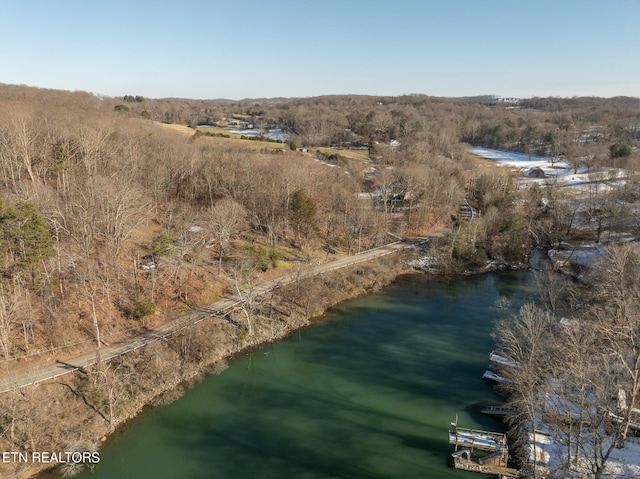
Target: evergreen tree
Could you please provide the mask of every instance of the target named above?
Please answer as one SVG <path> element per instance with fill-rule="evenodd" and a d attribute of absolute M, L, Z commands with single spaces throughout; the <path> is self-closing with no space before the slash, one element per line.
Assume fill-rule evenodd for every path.
<path fill-rule="evenodd" d="M 10 253 L 14 261 L 21 266 L 30 266 L 44 259 L 54 256 L 53 240 L 42 216 L 34 203 L 26 202 L 18 203 L 13 209 L 0 200 L 0 249 L 3 254 Z"/>
<path fill-rule="evenodd" d="M 621 158 L 626 157 L 630 155 L 632 151 L 631 145 L 624 143 L 616 143 L 610 146 L 610 156 L 613 160 L 613 158 Z"/>
<path fill-rule="evenodd" d="M 290 206 L 292 213 L 293 221 L 296 226 L 297 234 L 303 233 L 304 235 L 308 234 L 310 228 L 313 224 L 317 213 L 317 206 L 313 199 L 309 197 L 303 189 L 299 189 L 293 193 Z"/>

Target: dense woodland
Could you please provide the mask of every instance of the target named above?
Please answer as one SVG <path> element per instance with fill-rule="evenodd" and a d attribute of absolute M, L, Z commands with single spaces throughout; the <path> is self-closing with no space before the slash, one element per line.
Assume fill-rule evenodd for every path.
<path fill-rule="evenodd" d="M 523 100 L 516 106 L 489 98 L 447 99 L 416 95 L 400 97 L 332 96 L 314 98 L 231 101 L 97 97 L 89 93 L 46 90 L 0 84 L 0 355 L 5 376 L 54 359 L 67 358 L 145 331 L 189 310 L 209 303 L 274 271 L 288 272 L 329 259 L 334 254 L 348 255 L 393 241 L 393 236 L 416 237 L 444 227 L 447 232 L 435 250 L 442 273 L 456 273 L 483 267 L 490 261 L 514 264 L 525 261 L 533 245 L 549 247 L 574 238 L 599 240 L 601 231 L 624 215 L 626 229 L 640 226 L 631 211 L 614 208 L 601 197 L 591 212 L 598 227 L 592 231 L 576 228 L 574 203 L 559 189 L 517 191 L 509 175 L 478 163 L 466 152 L 471 144 L 564 158 L 576 166 L 624 168 L 631 173 L 625 187 L 614 193 L 629 204 L 639 197 L 635 179 L 640 139 L 640 99 L 546 98 Z M 95 374 L 91 409 L 107 423 L 117 423 L 116 393 L 125 398 L 124 382 L 143 367 L 123 363 Z M 261 129 L 280 127 L 290 135 L 286 147 L 196 133 L 197 124 L 220 125 L 241 118 Z M 32 422 L 19 420 L 20 400 L 16 396 L 0 419 L 0 434 L 8 449 L 38 447 Z M 458 209 L 465 199 L 481 213 L 473 222 L 460 219 Z M 176 358 L 199 357 L 184 341 L 177 347 Z M 85 393 L 76 385 L 68 387 L 80 398 Z M 315 156 L 337 167 L 313 161 Z M 295 150 L 304 145 L 310 153 Z"/>

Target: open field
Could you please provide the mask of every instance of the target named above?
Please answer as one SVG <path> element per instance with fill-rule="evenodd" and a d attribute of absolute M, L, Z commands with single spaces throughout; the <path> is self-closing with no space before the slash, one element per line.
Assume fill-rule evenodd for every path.
<path fill-rule="evenodd" d="M 328 155 L 332 155 L 332 154 L 341 156 L 351 160 L 366 161 L 368 160 L 368 150 L 364 149 L 354 150 L 346 150 L 323 147 L 312 149 L 317 150 L 324 154 Z"/>
<path fill-rule="evenodd" d="M 257 151 L 274 151 L 278 150 L 283 151 L 289 148 L 286 144 L 274 142 L 242 139 L 240 134 L 234 133 L 224 128 L 211 127 L 197 129 L 205 134 L 200 138 L 205 138 L 209 141 L 217 142 L 217 144 L 231 146 L 239 146 Z M 163 127 L 176 131 L 187 136 L 194 136 L 195 130 L 185 125 L 157 123 Z M 209 136 L 205 133 L 220 134 L 228 135 L 229 138 L 218 136 Z"/>
<path fill-rule="evenodd" d="M 198 130 L 204 133 L 209 141 L 214 141 L 219 144 L 242 146 L 256 151 L 286 150 L 289 146 L 281 143 L 242 139 L 240 134 L 232 132 L 225 128 L 217 127 L 198 128 Z M 329 155 L 338 155 L 348 159 L 364 162 L 368 160 L 368 150 L 364 149 L 352 150 L 323 147 L 312 148 L 311 151 L 319 151 L 324 154 Z M 185 135 L 192 136 L 195 132 L 195 130 L 185 125 L 158 123 L 161 126 L 181 133 Z M 213 135 L 228 135 L 229 138 L 218 136 L 209 136 L 205 133 L 210 133 Z M 487 164 L 492 163 L 487 159 Z"/>

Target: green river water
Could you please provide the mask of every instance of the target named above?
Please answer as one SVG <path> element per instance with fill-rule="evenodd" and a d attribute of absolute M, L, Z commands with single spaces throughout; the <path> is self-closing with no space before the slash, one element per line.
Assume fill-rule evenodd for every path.
<path fill-rule="evenodd" d="M 133 421 L 101 450 L 101 462 L 92 473 L 86 471 L 77 477 L 81 479 L 158 479 L 381 478 L 483 478 L 477 474 L 453 470 L 449 461 L 448 426 L 458 416 L 460 426 L 500 430 L 502 423 L 478 413 L 479 405 L 500 403 L 490 387 L 481 380 L 493 343 L 490 333 L 499 313 L 493 307 L 499 295 L 509 297 L 519 304 L 526 293 L 527 273 L 513 273 L 443 281 L 419 274 L 406 275 L 380 293 L 345 302 L 321 320 L 286 339 L 233 360 L 221 375 L 208 377 L 173 404 L 147 411 Z"/>

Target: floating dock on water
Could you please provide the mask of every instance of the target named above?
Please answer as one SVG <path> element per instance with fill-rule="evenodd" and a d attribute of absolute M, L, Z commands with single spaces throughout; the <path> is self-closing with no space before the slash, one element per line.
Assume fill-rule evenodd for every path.
<path fill-rule="evenodd" d="M 517 410 L 511 407 L 501 406 L 487 405 L 482 408 L 480 412 L 487 415 L 495 415 L 504 416 L 513 415 L 517 414 Z"/>
<path fill-rule="evenodd" d="M 494 363 L 500 365 L 513 368 L 520 368 L 520 363 L 519 363 L 508 358 L 498 354 L 493 351 L 490 354 L 489 360 Z"/>
<path fill-rule="evenodd" d="M 515 369 L 520 368 L 520 364 L 516 361 L 514 361 L 506 357 L 493 352 L 492 351 L 489 358 L 490 362 L 489 369 L 486 370 L 482 377 L 483 379 L 504 385 L 508 385 L 512 384 L 512 381 L 501 374 L 502 371 L 510 369 Z"/>
<path fill-rule="evenodd" d="M 502 433 L 457 427 L 457 415 L 456 421 L 452 423 L 449 432 L 449 443 L 454 446 L 454 452 L 451 454 L 454 468 L 464 470 L 497 476 L 501 479 L 527 477 L 531 471 L 512 468 L 508 467 L 509 453 L 506 435 Z M 494 351 L 489 356 L 490 364 L 482 378 L 491 382 L 506 385 L 513 384 L 509 377 L 513 370 L 521 368 L 521 363 Z M 518 414 L 514 408 L 503 406 L 484 406 L 481 412 L 485 414 L 504 416 Z"/>
<path fill-rule="evenodd" d="M 449 443 L 455 446 L 456 451 L 460 448 L 474 449 L 492 452 L 499 451 L 507 448 L 506 435 L 501 433 L 492 432 L 458 427 L 456 423 L 451 423 L 451 428 L 449 432 Z"/>
<path fill-rule="evenodd" d="M 507 467 L 508 457 L 508 449 L 506 435 L 502 433 L 463 428 L 457 426 L 457 419 L 449 429 L 449 443 L 454 445 L 455 450 L 452 454 L 454 468 L 498 476 L 504 478 L 513 478 L 520 477 L 520 472 L 516 469 Z"/>
<path fill-rule="evenodd" d="M 509 385 L 512 384 L 512 381 L 508 379 L 501 376 L 489 368 L 488 370 L 486 370 L 482 377 L 482 379 L 488 380 L 497 383 L 505 385 Z"/>

